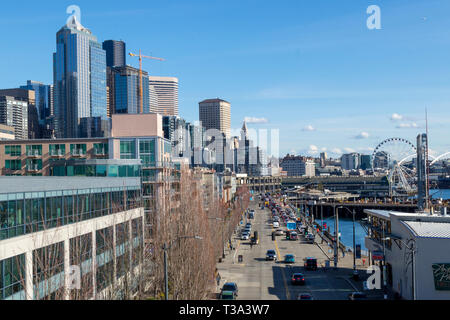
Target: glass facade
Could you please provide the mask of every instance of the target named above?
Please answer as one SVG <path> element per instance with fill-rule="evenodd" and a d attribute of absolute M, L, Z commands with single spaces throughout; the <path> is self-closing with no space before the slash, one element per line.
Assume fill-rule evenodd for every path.
<path fill-rule="evenodd" d="M 140 186 L 134 187 L 120 187 L 56 191 L 36 192 L 4 194 L 0 194 L 0 240 L 16 237 L 21 235 L 69 224 L 112 214 L 131 209 L 137 208 L 141 206 L 140 195 Z"/>
<path fill-rule="evenodd" d="M 106 52 L 102 49 L 102 45 L 98 42 L 90 41 L 90 78 L 91 108 L 90 117 L 99 117 L 103 120 L 107 120 L 107 103 L 106 80 Z"/>
<path fill-rule="evenodd" d="M 136 159 L 136 142 L 133 138 L 133 140 L 121 140 L 120 143 L 120 159 Z"/>
<path fill-rule="evenodd" d="M 25 278 L 25 256 L 26 255 L 23 254 L 13 257 L 0 261 L 0 300 L 3 300 L 11 298 L 20 299 L 25 299 L 24 292 L 23 292 L 25 284 L 23 279 Z"/>
<path fill-rule="evenodd" d="M 114 82 L 115 98 L 115 113 L 126 113 L 133 114 L 140 113 L 139 106 L 140 106 L 139 95 L 139 89 L 140 83 L 138 70 L 127 66 L 128 67 L 115 68 Z M 148 114 L 150 110 L 149 101 L 149 82 L 148 75 L 143 74 L 143 112 Z"/>

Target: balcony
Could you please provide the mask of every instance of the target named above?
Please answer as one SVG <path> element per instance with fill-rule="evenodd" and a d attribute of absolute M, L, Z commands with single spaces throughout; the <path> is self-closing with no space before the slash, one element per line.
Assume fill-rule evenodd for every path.
<path fill-rule="evenodd" d="M 36 164 L 30 164 L 32 165 L 28 165 L 26 169 L 27 172 L 36 172 L 40 171 L 40 169 L 38 165 Z"/>
<path fill-rule="evenodd" d="M 98 157 L 103 157 L 108 156 L 108 152 L 104 151 L 106 150 L 98 149 L 94 149 L 94 155 Z"/>
<path fill-rule="evenodd" d="M 83 157 L 87 154 L 82 150 L 79 150 L 75 149 L 71 152 L 72 157 Z"/>
<path fill-rule="evenodd" d="M 49 152 L 50 157 L 56 158 L 60 158 L 65 156 L 64 152 L 62 150 L 58 149 L 59 150 L 53 150 Z"/>
<path fill-rule="evenodd" d="M 36 158 L 41 157 L 41 153 L 40 150 L 28 150 L 27 153 L 27 157 L 32 158 Z"/>

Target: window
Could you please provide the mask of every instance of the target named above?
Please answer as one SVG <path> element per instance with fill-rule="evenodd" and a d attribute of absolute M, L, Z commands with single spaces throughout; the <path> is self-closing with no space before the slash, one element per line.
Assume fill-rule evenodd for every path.
<path fill-rule="evenodd" d="M 125 141 L 120 141 L 120 159 L 133 159 L 137 158 L 135 156 L 136 151 L 135 148 L 135 144 L 134 140 L 123 140 Z"/>
<path fill-rule="evenodd" d="M 15 294 L 21 292 L 20 297 L 16 297 L 19 299 L 25 299 L 24 293 L 25 275 L 25 255 L 23 254 L 0 261 L 0 300 L 9 298 Z"/>
<path fill-rule="evenodd" d="M 15 170 L 21 170 L 21 160 L 5 160 L 5 167 L 6 169 Z"/>
<path fill-rule="evenodd" d="M 42 159 L 27 159 L 27 168 L 26 166 L 27 171 L 37 171 L 42 170 Z"/>
<path fill-rule="evenodd" d="M 108 144 L 106 143 L 94 143 L 94 154 L 97 155 L 107 155 L 108 153 Z"/>
<path fill-rule="evenodd" d="M 42 145 L 27 145 L 26 148 L 26 152 L 27 156 L 42 156 Z"/>
<path fill-rule="evenodd" d="M 82 156 L 86 155 L 86 151 L 87 149 L 86 144 L 71 144 L 70 147 L 70 151 L 72 156 Z"/>
<path fill-rule="evenodd" d="M 50 145 L 49 146 L 49 152 L 50 156 L 64 156 L 66 151 L 65 144 L 52 144 Z"/>
<path fill-rule="evenodd" d="M 12 156 L 21 156 L 21 146 L 19 145 L 8 145 L 6 146 L 5 147 L 5 154 Z"/>

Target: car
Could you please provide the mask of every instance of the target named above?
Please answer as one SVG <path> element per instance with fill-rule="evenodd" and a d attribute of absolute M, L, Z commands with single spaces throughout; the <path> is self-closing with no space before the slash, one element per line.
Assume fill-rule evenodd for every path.
<path fill-rule="evenodd" d="M 297 300 L 314 300 L 312 295 L 308 293 L 299 293 L 297 297 Z"/>
<path fill-rule="evenodd" d="M 280 226 L 278 221 L 274 221 L 273 223 L 273 227 L 276 228 L 278 228 Z"/>
<path fill-rule="evenodd" d="M 275 250 L 268 250 L 266 253 L 266 261 L 271 260 L 275 261 L 277 260 L 277 256 L 276 255 Z"/>
<path fill-rule="evenodd" d="M 246 227 L 247 227 L 251 228 L 252 226 L 252 225 L 249 221 L 246 225 Z"/>
<path fill-rule="evenodd" d="M 280 217 L 278 216 L 274 216 L 273 219 L 274 223 L 275 221 L 278 222 L 280 221 Z"/>
<path fill-rule="evenodd" d="M 349 300 L 366 300 L 367 298 L 366 294 L 361 292 L 353 292 L 349 294 L 348 297 Z"/>
<path fill-rule="evenodd" d="M 232 292 L 237 298 L 238 294 L 238 287 L 236 283 L 234 282 L 228 282 L 223 285 L 221 292 L 222 293 L 226 291 Z"/>
<path fill-rule="evenodd" d="M 301 284 L 299 285 L 304 285 L 305 283 L 305 279 L 303 274 L 301 273 L 294 273 L 291 278 L 291 283 L 294 285 Z"/>
<path fill-rule="evenodd" d="M 290 240 L 298 240 L 298 236 L 297 232 L 293 231 L 291 232 L 290 233 Z"/>
<path fill-rule="evenodd" d="M 306 260 L 305 261 L 304 266 L 306 270 L 317 270 L 317 259 L 313 257 L 308 257 L 304 259 Z"/>
<path fill-rule="evenodd" d="M 275 231 L 275 235 L 280 236 L 284 234 L 284 231 L 282 229 L 278 229 Z"/>
<path fill-rule="evenodd" d="M 313 234 L 307 234 L 305 237 L 306 241 L 311 242 L 309 243 L 314 243 L 315 237 Z"/>
<path fill-rule="evenodd" d="M 234 292 L 232 291 L 222 291 L 220 295 L 220 300 L 236 300 L 236 296 Z"/>
<path fill-rule="evenodd" d="M 243 233 L 241 236 L 241 240 L 249 240 L 250 236 L 249 233 Z"/>
<path fill-rule="evenodd" d="M 285 255 L 284 260 L 285 263 L 295 263 L 295 259 L 294 255 L 290 254 L 286 254 L 288 255 Z"/>

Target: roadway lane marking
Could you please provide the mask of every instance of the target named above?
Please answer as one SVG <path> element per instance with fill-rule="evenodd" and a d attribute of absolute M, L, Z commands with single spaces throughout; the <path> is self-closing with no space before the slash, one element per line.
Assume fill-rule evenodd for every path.
<path fill-rule="evenodd" d="M 283 280 L 283 282 L 285 287 L 287 300 L 290 300 L 290 294 L 286 280 L 286 277 L 284 271 L 285 268 L 282 268 L 280 267 Z M 276 237 L 275 238 L 275 247 L 277 254 L 278 262 L 281 261 L 281 255 L 277 244 Z M 274 230 L 272 226 L 272 231 Z"/>

